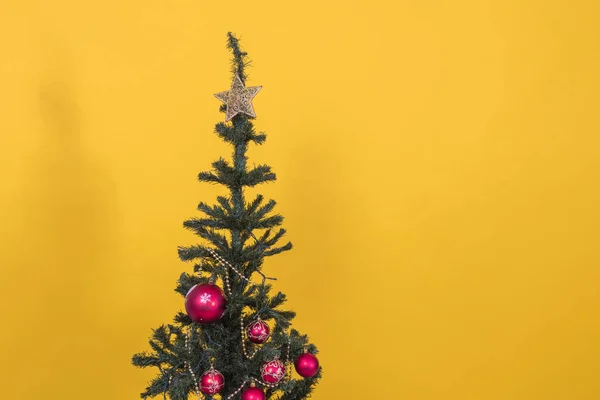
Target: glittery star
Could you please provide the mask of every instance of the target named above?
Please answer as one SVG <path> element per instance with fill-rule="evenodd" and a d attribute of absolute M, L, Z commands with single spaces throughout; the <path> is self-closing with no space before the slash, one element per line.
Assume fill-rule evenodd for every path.
<path fill-rule="evenodd" d="M 226 117 L 226 121 L 230 120 L 239 113 L 247 114 L 252 117 L 256 117 L 256 115 L 252 105 L 252 100 L 263 86 L 249 87 L 245 87 L 238 75 L 236 74 L 230 90 L 214 94 L 218 99 L 227 105 Z"/>

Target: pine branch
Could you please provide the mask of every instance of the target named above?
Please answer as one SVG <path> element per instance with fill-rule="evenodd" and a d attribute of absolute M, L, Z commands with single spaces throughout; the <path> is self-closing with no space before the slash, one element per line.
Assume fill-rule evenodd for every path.
<path fill-rule="evenodd" d="M 177 313 L 173 319 L 173 322 L 179 324 L 186 326 L 191 325 L 192 321 L 187 314 L 180 311 L 180 312 Z"/>
<path fill-rule="evenodd" d="M 272 308 L 273 309 L 278 307 L 287 301 L 285 293 L 279 292 L 269 300 L 268 307 Z"/>
<path fill-rule="evenodd" d="M 181 246 L 178 249 L 178 255 L 182 261 L 189 261 L 195 259 L 201 258 L 210 257 L 211 255 L 206 246 L 198 245 L 193 245 L 185 247 Z M 230 246 L 227 244 L 222 247 L 218 248 L 224 253 L 229 252 Z"/>
<path fill-rule="evenodd" d="M 184 296 L 188 293 L 189 290 L 195 285 L 205 281 L 205 280 L 197 275 L 193 275 L 183 272 L 180 276 L 175 291 Z"/>
<path fill-rule="evenodd" d="M 215 125 L 215 133 L 217 133 L 220 138 L 229 143 L 235 143 L 239 138 L 237 134 L 239 132 L 231 126 L 228 125 L 223 122 L 221 122 Z M 227 111 L 225 107 L 223 111 Z"/>
<path fill-rule="evenodd" d="M 275 255 L 285 251 L 291 250 L 293 246 L 291 242 L 289 242 L 285 245 L 280 247 L 273 248 L 268 250 L 263 253 L 263 257 L 266 257 Z"/>
<path fill-rule="evenodd" d="M 257 134 L 253 134 L 249 135 L 248 140 L 253 142 L 258 145 L 262 145 L 266 140 L 266 134 L 261 132 L 262 133 Z"/>
<path fill-rule="evenodd" d="M 318 383 L 318 381 L 321 377 L 321 370 L 314 377 L 310 378 L 306 378 L 298 380 L 293 380 L 293 385 L 289 391 L 284 393 L 281 397 L 281 400 L 302 400 L 308 398 L 314 390 L 314 386 Z"/>
<path fill-rule="evenodd" d="M 218 205 L 210 206 L 202 201 L 198 206 L 198 210 L 203 212 L 208 216 L 215 219 L 225 219 L 229 217 L 228 213 L 226 211 L 223 207 L 217 206 Z"/>
<path fill-rule="evenodd" d="M 231 167 L 227 161 L 221 158 L 211 164 L 216 172 L 217 171 L 219 177 L 224 181 L 230 182 L 230 186 L 234 184 L 239 180 L 237 172 L 233 167 Z"/>
<path fill-rule="evenodd" d="M 173 348 L 171 341 L 171 333 L 170 328 L 164 325 L 162 325 L 153 331 L 153 338 L 166 350 L 171 351 Z"/>
<path fill-rule="evenodd" d="M 254 222 L 248 227 L 251 229 L 266 229 L 275 227 L 281 225 L 283 221 L 283 217 L 280 215 L 272 215 L 274 216 L 266 217 Z"/>
<path fill-rule="evenodd" d="M 169 379 L 167 375 L 161 374 L 153 379 L 150 384 L 143 393 L 140 394 L 140 397 L 144 399 L 148 397 L 154 397 L 164 393 L 164 388 L 168 386 L 168 381 Z"/>
<path fill-rule="evenodd" d="M 223 197 L 224 196 L 219 196 L 218 195 L 217 200 L 219 203 L 227 213 L 229 215 L 233 214 L 232 213 L 232 206 L 229 198 Z"/>
<path fill-rule="evenodd" d="M 266 240 L 261 240 L 264 246 L 269 247 L 270 247 L 277 243 L 281 237 L 282 238 L 285 234 L 286 230 L 282 228 L 278 230 L 278 231 L 274 236 Z"/>
<path fill-rule="evenodd" d="M 252 187 L 258 185 L 258 184 L 276 180 L 276 174 L 271 172 L 270 166 L 266 165 L 259 165 L 241 177 L 241 185 Z"/>
<path fill-rule="evenodd" d="M 198 179 L 203 182 L 214 183 L 222 184 L 223 185 L 227 186 L 226 182 L 222 181 L 220 177 L 216 175 L 211 172 L 202 172 L 198 174 Z"/>
<path fill-rule="evenodd" d="M 155 354 L 150 353 L 146 352 L 136 353 L 132 358 L 132 364 L 137 367 L 141 368 L 145 368 L 151 366 L 158 367 L 161 363 L 159 357 Z"/>
<path fill-rule="evenodd" d="M 250 214 L 254 219 L 258 219 L 259 220 L 274 209 L 276 202 L 273 200 L 269 200 L 269 202 L 265 205 L 259 208 L 257 211 Z"/>
<path fill-rule="evenodd" d="M 199 236 L 205 239 L 210 241 L 216 247 L 221 249 L 228 248 L 229 244 L 227 239 L 225 236 L 218 233 L 213 229 L 209 227 L 202 223 L 203 220 L 198 220 L 192 219 L 184 221 L 184 227 L 188 229 L 192 230 Z"/>
<path fill-rule="evenodd" d="M 228 32 L 228 36 L 227 47 L 231 50 L 233 55 L 232 64 L 232 73 L 235 77 L 236 73 L 240 78 L 243 83 L 245 83 L 247 76 L 245 72 L 245 68 L 250 65 L 250 61 L 247 58 L 247 53 L 241 50 L 239 43 L 239 39 L 234 36 L 231 32 Z"/>
<path fill-rule="evenodd" d="M 250 203 L 247 204 L 246 209 L 246 215 L 253 215 L 264 199 L 263 195 L 258 194 L 254 200 Z"/>

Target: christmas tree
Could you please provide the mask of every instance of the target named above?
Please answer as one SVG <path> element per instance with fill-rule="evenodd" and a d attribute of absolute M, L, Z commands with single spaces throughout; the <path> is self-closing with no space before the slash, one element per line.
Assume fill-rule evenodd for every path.
<path fill-rule="evenodd" d="M 265 258 L 292 249 L 292 243 L 278 244 L 286 232 L 281 226 L 284 217 L 272 213 L 276 203 L 272 200 L 266 201 L 261 194 L 247 202 L 243 188 L 277 180 L 268 164 L 248 168 L 246 152 L 250 143 L 261 145 L 266 141 L 266 134 L 256 132 L 252 121 L 256 116 L 251 102 L 261 87 L 246 87 L 248 59 L 247 53 L 241 50 L 238 39 L 229 32 L 227 44 L 233 55 L 232 62 L 233 83 L 230 90 L 214 95 L 222 102 L 220 111 L 226 114 L 225 122 L 216 123 L 215 133 L 234 148 L 232 163 L 222 158 L 212 163 L 213 170 L 199 173 L 199 181 L 223 185 L 230 195 L 217 197 L 217 204 L 211 205 L 201 202 L 198 207 L 205 217 L 185 221 L 184 226 L 203 238 L 202 244 L 179 248 L 179 258 L 184 261 L 196 260 L 192 273 L 182 272 L 175 290 L 184 297 L 185 312 L 177 313 L 172 324 L 163 325 L 152 331 L 150 346 L 153 350 L 133 355 L 132 363 L 139 367 L 155 367 L 160 371 L 141 395 L 142 399 L 158 395 L 175 400 L 187 399 L 190 394 L 203 398 L 239 399 L 248 400 L 275 399 L 296 400 L 308 398 L 322 374 L 316 357 L 317 347 L 290 325 L 296 313 L 282 308 L 287 296 L 280 292 L 272 295 L 271 279 L 261 271 Z M 292 369 L 296 370 L 298 377 L 293 376 Z"/>

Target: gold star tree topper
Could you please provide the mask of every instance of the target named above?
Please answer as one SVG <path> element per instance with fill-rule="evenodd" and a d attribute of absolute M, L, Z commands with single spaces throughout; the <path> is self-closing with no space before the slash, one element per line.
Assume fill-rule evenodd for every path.
<path fill-rule="evenodd" d="M 215 94 L 215 97 L 227 105 L 226 116 L 226 121 L 230 120 L 239 113 L 247 114 L 252 117 L 256 117 L 256 115 L 252 104 L 252 100 L 263 86 L 249 87 L 245 87 L 237 73 L 235 76 L 230 90 Z"/>

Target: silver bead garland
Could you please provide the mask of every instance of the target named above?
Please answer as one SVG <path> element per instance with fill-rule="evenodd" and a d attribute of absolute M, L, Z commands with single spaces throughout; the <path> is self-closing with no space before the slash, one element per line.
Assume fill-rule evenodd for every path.
<path fill-rule="evenodd" d="M 193 378 L 195 391 L 199 399 L 203 399 L 202 395 L 201 395 L 198 382 L 199 382 L 188 361 L 186 359 L 184 362 L 185 366 L 188 370 Z M 191 350 L 190 346 L 191 336 L 192 327 L 190 326 L 186 333 L 185 340 L 185 347 L 187 350 L 189 355 L 191 355 Z"/>
<path fill-rule="evenodd" d="M 287 381 L 291 380 L 291 364 L 290 357 L 291 337 L 291 333 L 289 333 L 288 336 L 288 342 L 286 358 L 286 366 L 287 364 L 286 371 L 286 377 Z"/>
<path fill-rule="evenodd" d="M 212 249 L 208 248 L 208 250 L 211 254 L 222 266 L 231 268 L 241 279 L 247 282 L 251 281 L 247 278 L 240 272 L 228 262 L 220 256 Z"/>
<path fill-rule="evenodd" d="M 240 272 L 228 262 L 221 257 L 213 250 L 209 248 L 208 250 L 219 263 L 221 266 L 225 267 L 224 279 L 227 290 L 230 296 L 232 293 L 229 281 L 228 267 L 232 269 L 240 278 L 248 282 L 250 281 Z M 242 347 L 243 353 L 248 359 L 252 359 L 258 352 L 259 348 L 256 348 L 253 353 L 249 354 L 246 347 L 246 333 L 244 328 L 243 319 L 243 313 L 240 316 L 240 324 Z"/>
<path fill-rule="evenodd" d="M 274 384 L 266 383 L 262 381 L 260 381 L 253 377 L 252 380 L 256 383 L 263 386 L 271 388 L 275 388 L 280 384 L 278 383 Z"/>
<path fill-rule="evenodd" d="M 243 352 L 246 357 L 246 358 L 251 359 L 255 356 L 260 348 L 259 347 L 255 348 L 253 353 L 250 356 L 247 352 L 246 345 L 246 332 L 244 328 L 243 319 L 243 314 L 241 314 L 240 317 L 240 322 L 241 336 L 242 346 Z"/>
<path fill-rule="evenodd" d="M 225 268 L 224 275 L 224 281 L 227 292 L 231 297 L 232 292 L 229 279 L 228 268 L 230 268 L 243 280 L 250 283 L 250 280 L 228 262 L 220 256 L 212 249 L 208 248 L 208 250 L 221 266 Z M 240 316 L 240 324 L 242 347 L 243 353 L 248 359 L 252 359 L 257 354 L 260 349 L 258 346 L 253 352 L 254 353 L 249 354 L 246 347 L 246 334 L 243 321 L 243 312 Z M 291 333 L 288 336 L 286 358 L 286 379 L 287 381 L 291 380 L 291 363 L 290 359 Z M 249 380 L 259 385 L 270 388 L 276 388 L 279 384 L 279 382 L 275 384 L 265 383 L 253 377 Z M 194 379 L 196 392 L 201 400 L 202 398 L 199 389 L 198 382 L 187 360 L 185 363 Z M 225 400 L 230 400 L 235 396 L 248 384 L 248 380 L 245 380 L 237 390 L 225 398 Z M 189 352 L 188 341 L 188 336 L 186 336 L 186 346 Z"/>
<path fill-rule="evenodd" d="M 225 278 L 225 282 L 227 291 L 230 297 L 232 295 L 232 291 L 230 285 L 229 279 L 229 275 L 226 267 L 225 271 L 225 275 L 224 273 Z"/>
<path fill-rule="evenodd" d="M 242 383 L 242 384 L 237 390 L 225 398 L 227 400 L 229 400 L 239 393 L 244 387 L 248 382 L 247 380 Z"/>

